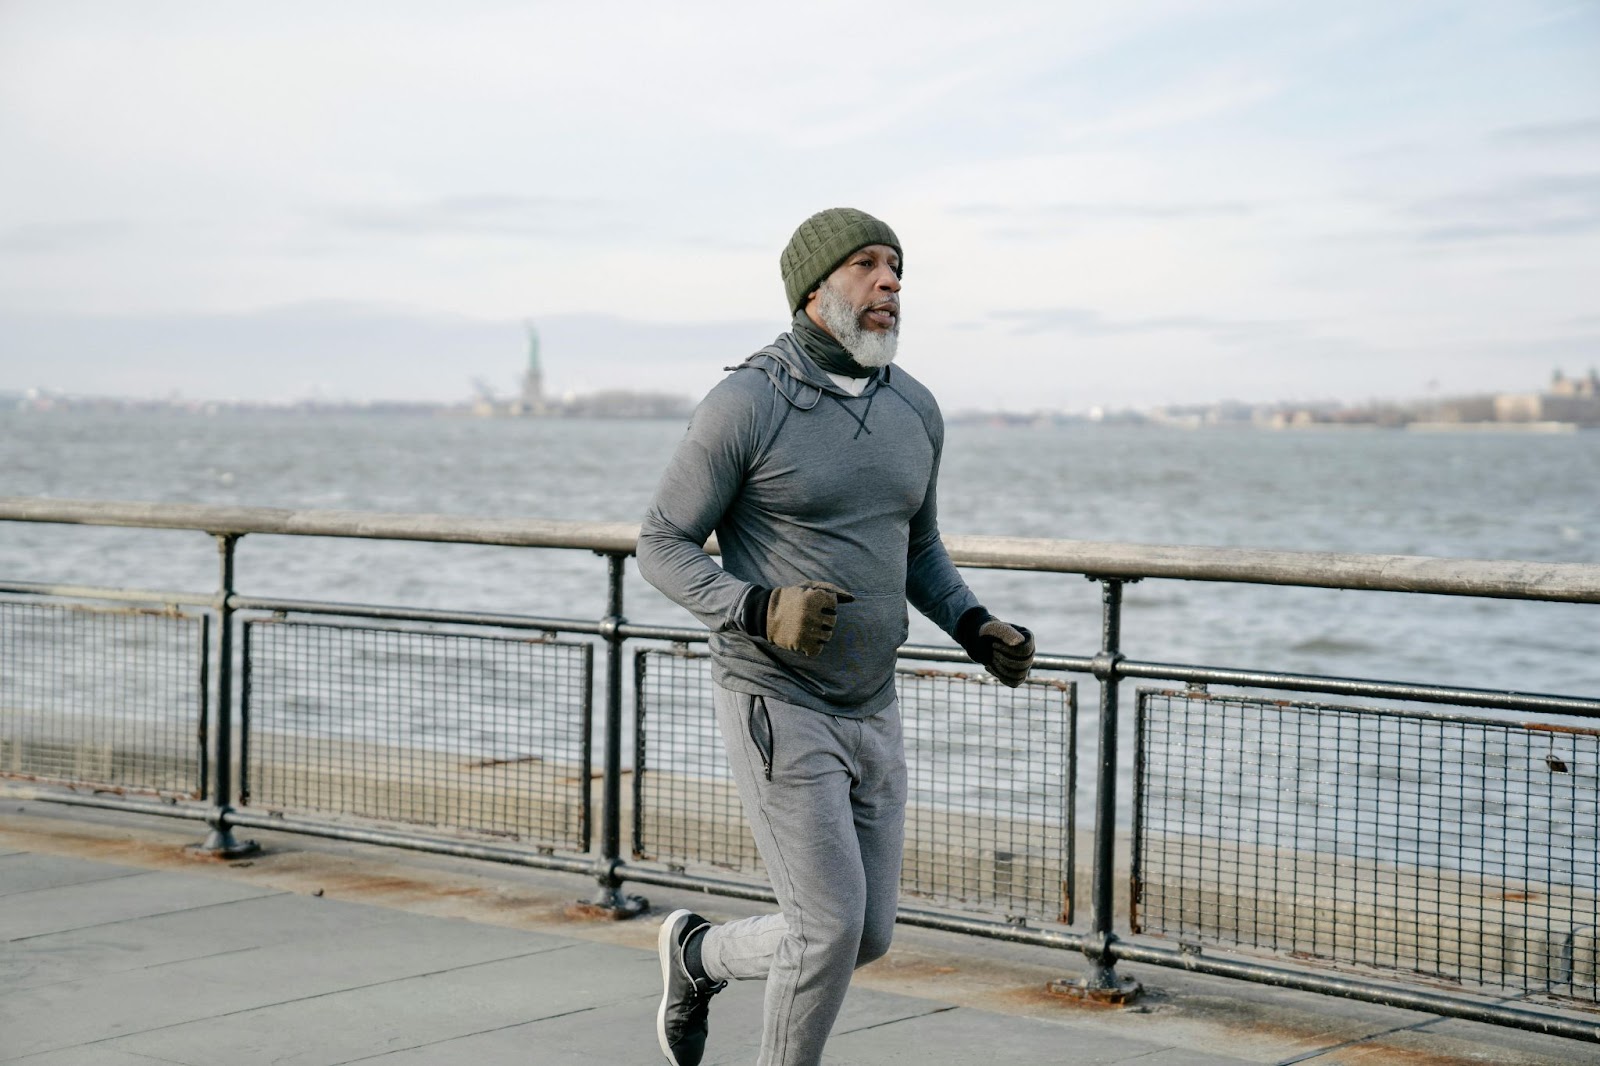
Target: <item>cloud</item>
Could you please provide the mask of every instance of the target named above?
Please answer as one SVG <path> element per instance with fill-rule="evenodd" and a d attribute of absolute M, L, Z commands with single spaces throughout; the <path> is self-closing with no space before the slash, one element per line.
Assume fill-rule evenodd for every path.
<path fill-rule="evenodd" d="M 110 219 L 89 219 L 76 221 L 41 223 L 28 223 L 0 229 L 0 252 L 30 254 L 90 250 L 121 238 L 131 229 L 127 222 Z"/>
<path fill-rule="evenodd" d="M 639 247 L 658 244 L 716 252 L 766 250 L 767 245 L 744 237 L 707 231 L 697 220 L 651 217 L 638 206 L 598 197 L 478 193 L 389 206 L 344 205 L 312 212 L 314 225 L 329 225 L 360 237 L 429 238 L 437 237 L 518 241 L 542 240 Z"/>
<path fill-rule="evenodd" d="M 482 193 L 447 197 L 412 204 L 383 207 L 342 207 L 328 213 L 336 225 L 360 232 L 408 236 L 461 236 L 517 238 L 553 236 L 589 237 L 625 229 L 613 213 L 614 206 L 600 199 L 494 193 Z"/>
<path fill-rule="evenodd" d="M 1180 219 L 1248 216 L 1258 210 L 1258 206 L 1244 201 L 1216 201 L 1212 202 L 1137 203 L 1082 203 L 1062 202 L 1020 207 L 993 203 L 979 203 L 960 205 L 951 208 L 949 213 L 960 216 L 1003 219 L 1016 224 L 1031 222 L 1046 224 L 1063 221 L 1127 220 L 1158 221 Z"/>
<path fill-rule="evenodd" d="M 1202 334 L 1219 343 L 1237 345 L 1266 340 L 1282 340 L 1303 335 L 1305 323 L 1283 320 L 1234 320 L 1196 315 L 1175 315 L 1113 320 L 1092 309 L 1073 307 L 1000 310 L 990 313 L 990 319 L 1013 325 L 1012 334 L 1028 335 L 1052 332 L 1067 332 L 1082 336 L 1102 336 L 1192 332 Z"/>
<path fill-rule="evenodd" d="M 1407 211 L 1423 223 L 1417 234 L 1420 240 L 1431 243 L 1453 243 L 1525 237 L 1560 236 L 1586 233 L 1600 229 L 1600 172 L 1584 174 L 1543 175 L 1515 180 L 1491 189 L 1414 201 Z"/>
<path fill-rule="evenodd" d="M 1563 143 L 1568 142 L 1589 143 L 1600 142 L 1600 117 L 1572 121 L 1528 124 L 1506 127 L 1493 131 L 1490 135 L 1490 141 L 1506 143 Z"/>
<path fill-rule="evenodd" d="M 1220 71 L 1204 79 L 1180 85 L 1129 105 L 1111 109 L 1106 114 L 1081 122 L 1063 124 L 1056 132 L 1065 141 L 1123 137 L 1177 127 L 1188 127 L 1266 102 L 1282 93 L 1283 84 L 1273 77 L 1235 71 Z"/>

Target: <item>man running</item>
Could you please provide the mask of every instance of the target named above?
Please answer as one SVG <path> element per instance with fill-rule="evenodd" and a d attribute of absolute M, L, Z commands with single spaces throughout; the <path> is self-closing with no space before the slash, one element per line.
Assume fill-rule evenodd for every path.
<path fill-rule="evenodd" d="M 902 860 L 906 771 L 894 675 L 897 648 L 907 639 L 907 599 L 1001 681 L 1013 687 L 1025 680 L 1035 652 L 1031 633 L 990 616 L 961 578 L 939 539 L 935 490 L 944 433 L 939 407 L 927 390 L 894 362 L 900 322 L 902 246 L 890 226 L 858 210 L 835 207 L 802 222 L 779 258 L 792 328 L 749 358 L 705 397 L 670 462 L 643 524 L 637 556 L 642 575 L 711 629 L 715 712 L 742 802 L 781 912 L 715 926 L 687 909 L 669 914 L 658 935 L 664 990 L 657 1017 L 662 1052 L 677 1066 L 698 1065 L 705 1049 L 709 999 L 730 980 L 766 979 L 760 1065 L 817 1064 L 855 968 L 885 955 L 892 937 Z M 720 568 L 701 547 L 714 530 L 721 549 Z"/>

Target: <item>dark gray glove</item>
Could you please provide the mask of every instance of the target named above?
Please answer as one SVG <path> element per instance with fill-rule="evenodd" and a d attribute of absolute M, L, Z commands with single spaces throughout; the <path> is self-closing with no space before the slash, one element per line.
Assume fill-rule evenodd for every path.
<path fill-rule="evenodd" d="M 1035 642 L 1030 630 L 998 620 L 982 607 L 972 607 L 958 621 L 955 637 L 971 658 L 1004 684 L 1014 688 L 1026 680 L 1035 656 Z"/>
<path fill-rule="evenodd" d="M 1024 628 L 991 618 L 978 629 L 979 640 L 988 646 L 989 660 L 983 664 L 990 673 L 1008 687 L 1018 687 L 1027 677 L 1035 657 L 1035 642 L 1031 632 Z"/>
<path fill-rule="evenodd" d="M 797 586 L 782 587 L 772 590 L 765 615 L 765 637 L 773 645 L 814 658 L 833 635 L 838 605 L 853 602 L 853 595 L 840 587 L 824 581 L 809 581 Z"/>

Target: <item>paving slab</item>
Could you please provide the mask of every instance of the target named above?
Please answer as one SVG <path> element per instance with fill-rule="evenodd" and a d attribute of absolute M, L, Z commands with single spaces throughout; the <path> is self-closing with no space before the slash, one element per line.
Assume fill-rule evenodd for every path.
<path fill-rule="evenodd" d="M 658 998 L 656 989 L 648 993 L 620 1003 L 582 1009 L 529 1022 L 350 1061 L 365 1066 L 525 1066 L 530 1063 L 551 1066 L 585 1063 L 645 1063 L 660 1060 L 653 1027 Z M 760 1001 L 756 1002 L 755 1024 L 759 1026 Z M 705 1066 L 721 1061 L 708 1055 Z M 749 1063 L 755 1058 L 753 1053 L 738 1061 Z"/>
<path fill-rule="evenodd" d="M 659 1053 L 654 1029 L 660 989 L 657 985 L 638 998 L 443 1042 L 353 1061 L 383 1066 L 521 1066 L 526 1064 L 639 1063 L 655 1061 Z M 762 986 L 757 981 L 733 984 L 713 1001 L 710 1038 L 703 1066 L 746 1066 L 758 1057 L 762 1019 Z M 921 999 L 853 988 L 836 1026 L 839 1031 L 889 1025 L 953 1007 Z M 956 1061 L 924 1056 L 924 1062 Z"/>
<path fill-rule="evenodd" d="M 177 872 L 147 871 L 135 875 L 63 886 L 47 892 L 26 892 L 7 900 L 0 910 L 0 942 L 16 940 L 226 903 L 277 893 L 273 890 L 226 879 Z"/>
<path fill-rule="evenodd" d="M 311 936 L 266 947 L 228 951 L 84 981 L 69 981 L 20 991 L 0 997 L 0 1055 L 18 1056 L 208 1019 L 275 1004 L 294 1003 L 340 991 L 390 983 L 423 974 L 445 972 L 487 961 L 566 947 L 559 939 L 534 932 L 515 933 L 465 922 L 414 917 L 397 928 L 382 924 L 331 935 Z M 316 907 L 320 901 L 302 897 L 306 906 Z"/>
<path fill-rule="evenodd" d="M 80 1045 L 66 1050 L 21 1058 L 4 1060 L 7 1066 L 164 1066 L 160 1060 L 101 1046 L 93 1047 Z"/>
<path fill-rule="evenodd" d="M 899 1042 L 911 1041 L 917 1055 L 911 1060 L 928 1066 L 980 1062 L 992 1057 L 991 1047 L 974 1056 L 970 1042 L 956 1041 L 946 1048 L 942 1026 L 923 1029 L 924 1020 L 949 1014 L 962 1014 L 964 1009 L 946 1002 L 885 992 L 853 985 L 828 1043 L 828 1064 L 854 1062 L 845 1051 L 851 1038 L 863 1038 L 870 1047 L 879 1042 L 863 1035 L 880 1031 L 899 1034 Z M 746 1066 L 758 1058 L 762 1025 L 762 990 L 759 982 L 731 986 L 713 1002 L 710 1037 L 705 1062 L 708 1066 Z M 1071 1033 L 1059 1023 L 996 1014 L 980 1010 L 964 1010 L 969 1018 L 982 1019 L 992 1037 L 995 1032 L 1019 1034 L 1026 1047 L 1043 1047 Z M 1108 1045 L 1119 1042 L 1128 1055 L 1147 1055 L 1161 1046 L 1142 1041 L 1090 1034 L 1086 1040 Z M 652 997 L 642 1021 L 648 1033 L 654 1033 L 654 1015 L 658 1000 Z M 618 1062 L 647 1061 L 638 1057 L 638 1042 L 634 1043 L 634 1056 L 605 1060 Z M 1056 1060 L 1021 1058 L 999 1060 L 1047 1063 Z M 645 1046 L 655 1047 L 653 1039 Z"/>
<path fill-rule="evenodd" d="M 650 995 L 660 981 L 655 959 L 632 949 L 575 941 L 552 950 L 328 994 L 144 1033 L 117 1041 L 115 1047 L 190 1066 L 334 1066 L 373 1057 L 386 1051 L 413 1048 Z"/>
<path fill-rule="evenodd" d="M 1094 1066 L 1135 1061 L 1146 1064 L 1154 1054 L 1171 1049 L 1155 1043 L 1097 1032 L 1081 1026 L 1018 1019 L 958 1006 L 952 1009 L 924 1013 L 906 1020 L 852 1030 L 841 1024 L 828 1044 L 829 1063 L 838 1066 L 890 1066 L 894 1064 L 946 1064 L 995 1062 L 1040 1064 L 1069 1063 Z M 1210 1055 L 1203 1060 L 1221 1066 L 1243 1066 L 1247 1060 Z M 1199 1055 L 1181 1061 L 1199 1061 Z"/>
<path fill-rule="evenodd" d="M 280 893 L 186 911 L 137 918 L 111 924 L 41 935 L 10 943 L 0 955 L 0 987 L 15 992 L 67 981 L 87 981 L 112 974 L 143 970 L 255 947 L 346 933 L 358 928 L 403 921 L 403 912 L 321 898 L 308 906 L 305 896 Z"/>
<path fill-rule="evenodd" d="M 1222 1054 L 1198 1051 L 1191 1048 L 1171 1047 L 1137 1058 L 1137 1066 L 1237 1066 L 1244 1063 L 1253 1063 L 1256 1061 Z M 1079 1060 L 1069 1057 L 1062 1062 L 1075 1062 Z M 1332 1066 L 1329 1062 L 1320 1066 Z"/>
<path fill-rule="evenodd" d="M 0 899 L 20 893 L 142 874 L 146 872 L 137 868 L 112 865 L 72 857 L 14 853 L 0 855 Z"/>

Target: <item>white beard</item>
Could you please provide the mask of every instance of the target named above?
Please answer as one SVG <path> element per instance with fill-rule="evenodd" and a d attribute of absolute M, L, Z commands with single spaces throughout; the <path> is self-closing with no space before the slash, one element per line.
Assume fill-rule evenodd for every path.
<path fill-rule="evenodd" d="M 889 365 L 896 356 L 900 320 L 897 312 L 894 328 L 887 331 L 866 330 L 859 320 L 863 309 L 856 307 L 830 284 L 825 282 L 819 292 L 817 310 L 818 316 L 828 330 L 857 363 L 864 367 L 875 368 Z"/>

